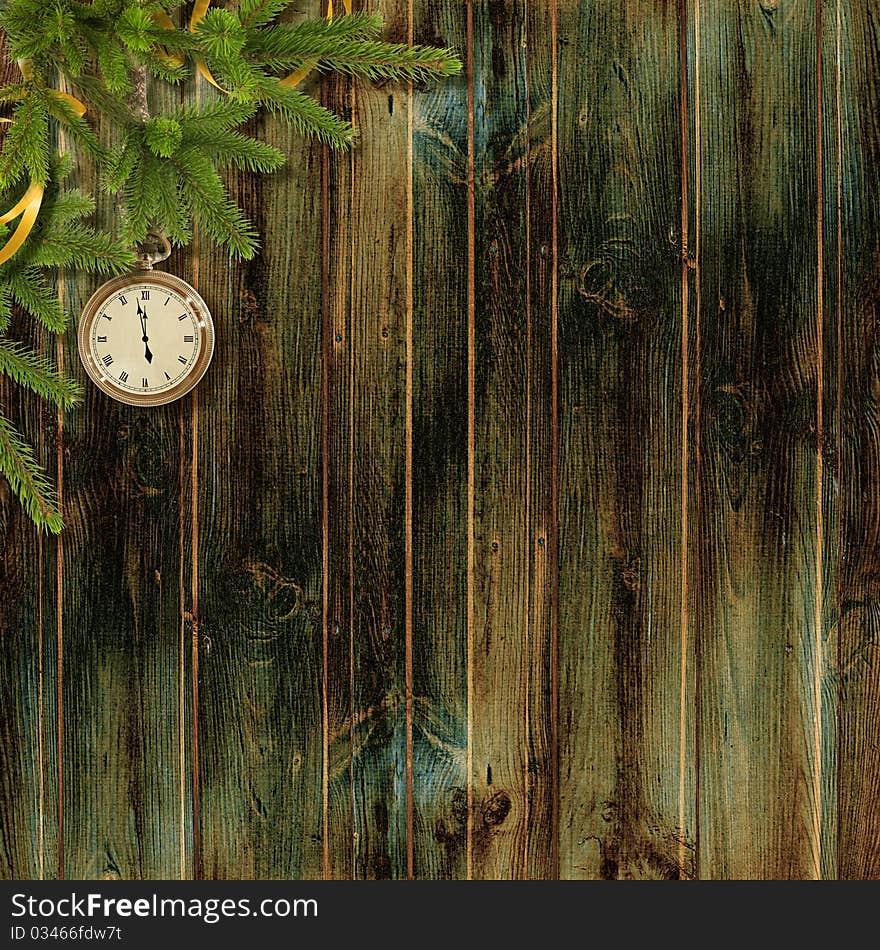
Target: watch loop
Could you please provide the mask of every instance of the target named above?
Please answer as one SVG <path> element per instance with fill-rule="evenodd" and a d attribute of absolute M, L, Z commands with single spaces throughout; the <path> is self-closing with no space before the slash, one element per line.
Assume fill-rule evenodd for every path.
<path fill-rule="evenodd" d="M 155 264 L 163 262 L 170 256 L 172 248 L 167 238 L 158 229 L 150 229 L 142 241 L 136 246 L 136 262 L 138 269 L 151 271 Z"/>

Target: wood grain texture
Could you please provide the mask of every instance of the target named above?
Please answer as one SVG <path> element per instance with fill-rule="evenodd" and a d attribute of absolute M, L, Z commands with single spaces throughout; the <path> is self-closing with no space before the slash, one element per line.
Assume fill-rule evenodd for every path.
<path fill-rule="evenodd" d="M 351 157 L 350 213 L 352 229 L 351 310 L 350 342 L 353 358 L 350 378 L 352 513 L 349 542 L 352 548 L 353 653 L 352 664 L 355 876 L 368 878 L 408 876 L 407 786 L 412 776 L 407 762 L 406 643 L 408 621 L 405 615 L 405 433 L 407 300 L 406 295 L 406 259 L 409 210 L 405 174 L 408 127 L 408 104 L 405 89 L 377 89 L 357 82 L 352 91 L 352 116 L 362 141 Z M 382 13 L 388 35 L 405 41 L 408 30 L 406 5 L 396 0 L 364 6 Z"/>
<path fill-rule="evenodd" d="M 407 666 L 406 523 L 407 328 L 409 324 L 407 291 L 408 193 L 406 174 L 409 120 L 407 90 L 338 83 L 334 106 L 347 108 L 359 131 L 359 146 L 351 153 L 331 156 L 329 210 L 333 248 L 329 277 L 333 345 L 328 426 L 334 434 L 326 462 L 333 487 L 329 516 L 336 521 L 329 550 L 331 602 L 343 609 L 333 611 L 332 627 L 341 631 L 335 692 L 346 692 L 344 654 L 348 656 L 348 763 L 331 751 L 334 800 L 342 801 L 340 780 L 348 773 L 350 820 L 340 811 L 334 842 L 351 836 L 352 876 L 370 878 L 407 877 L 411 866 L 408 828 L 412 772 L 408 757 L 412 705 L 407 700 Z M 405 40 L 409 31 L 405 3 L 379 3 L 389 36 Z M 348 218 L 348 230 L 341 233 L 333 223 Z"/>
<path fill-rule="evenodd" d="M 259 120 L 251 132 L 281 149 L 289 158 L 283 171 L 257 189 L 251 176 L 235 176 L 234 192 L 263 236 L 263 249 L 254 262 L 230 265 L 214 252 L 202 251 L 195 282 L 214 313 L 218 339 L 217 356 L 198 400 L 197 510 L 193 526 L 197 568 L 194 619 L 198 626 L 198 729 L 201 872 L 207 878 L 313 878 L 322 876 L 321 587 L 321 348 L 322 344 L 321 237 L 320 146 L 305 144 L 275 121 Z"/>
<path fill-rule="evenodd" d="M 351 192 L 351 158 L 333 155 L 325 147 L 322 173 L 324 270 L 323 274 L 324 328 L 322 446 L 324 598 L 323 605 L 324 680 L 323 687 L 326 720 L 324 731 L 324 770 L 323 860 L 325 877 L 348 879 L 354 877 L 353 695 L 352 655 L 353 651 L 353 564 L 350 543 L 353 518 L 352 476 L 353 466 L 351 399 L 352 346 L 351 342 L 352 250 L 351 220 L 347 210 Z M 327 83 L 326 104 L 351 117 L 351 92 L 348 81 L 337 79 Z"/>
<path fill-rule="evenodd" d="M 544 490 L 550 470 L 549 415 L 546 350 L 550 309 L 539 299 L 532 318 L 530 213 L 532 149 L 542 146 L 530 121 L 530 85 L 526 5 L 513 2 L 473 8 L 472 84 L 474 187 L 474 295 L 472 317 L 476 345 L 473 351 L 473 574 L 471 753 L 472 811 L 470 833 L 471 870 L 475 878 L 553 876 L 545 861 L 553 850 L 531 847 L 532 814 L 549 816 L 553 785 L 544 727 L 534 730 L 533 698 L 549 696 L 548 664 L 549 616 L 546 588 L 548 495 Z M 536 212 L 548 192 L 538 190 Z M 544 123 L 545 144 L 550 124 Z"/>
<path fill-rule="evenodd" d="M 4 481 L 0 481 L 0 696 L 0 854 L 0 876 L 4 879 L 48 879 L 58 877 L 57 659 L 53 597 L 44 587 L 50 581 L 54 545 L 36 533 Z M 0 406 L 5 415 L 25 434 L 43 464 L 52 472 L 55 461 L 56 415 L 4 380 L 0 381 Z M 55 340 L 20 313 L 12 319 L 9 334 L 40 353 Z M 5 42 L 0 45 L 0 83 L 15 82 L 19 69 L 6 57 Z"/>
<path fill-rule="evenodd" d="M 526 712 L 527 750 L 527 838 L 525 867 L 528 878 L 551 879 L 559 877 L 558 835 L 559 803 L 558 742 L 558 547 L 557 543 L 558 481 L 557 279 L 558 257 L 556 226 L 557 165 L 558 161 L 556 99 L 557 68 L 556 55 L 557 10 L 555 3 L 526 6 L 526 37 L 528 93 L 528 145 L 525 164 L 528 177 L 527 229 L 526 233 L 528 333 L 526 390 L 528 407 L 526 436 L 529 441 L 528 496 L 529 502 L 525 544 L 529 555 L 528 636 L 526 654 L 529 663 Z"/>
<path fill-rule="evenodd" d="M 878 530 L 876 486 L 880 465 L 880 433 L 878 429 L 878 332 L 880 328 L 880 244 L 880 206 L 876 186 L 876 171 L 880 157 L 880 134 L 877 78 L 880 62 L 878 10 L 871 3 L 825 3 L 825 78 L 829 177 L 832 187 L 827 189 L 825 242 L 828 270 L 832 273 L 834 330 L 840 345 L 840 438 L 838 443 L 840 496 L 838 627 L 836 644 L 839 687 L 838 863 L 840 879 L 880 879 L 880 729 L 877 712 L 880 701 L 880 677 L 876 660 L 880 634 L 878 603 Z"/>
<path fill-rule="evenodd" d="M 289 155 L 286 169 L 269 179 L 230 175 L 232 190 L 264 235 L 264 251 L 250 264 L 231 264 L 199 237 L 167 265 L 197 287 L 215 313 L 218 349 L 206 381 L 181 404 L 145 412 L 111 403 L 94 390 L 64 422 L 4 385 L 0 398 L 60 476 L 67 530 L 59 540 L 39 538 L 0 488 L 0 876 L 94 878 L 880 878 L 877 505 L 873 489 L 880 466 L 877 408 L 880 22 L 868 0 L 685 1 L 368 0 L 385 18 L 390 39 L 454 46 L 466 62 L 464 76 L 425 88 L 311 79 L 310 89 L 357 124 L 360 142 L 350 154 L 306 144 L 268 118 L 251 130 Z M 81 376 L 72 336 L 57 348 L 21 319 L 15 332 Z M 99 281 L 65 276 L 60 289 L 75 314 Z M 293 15 L 322 13 L 322 0 L 303 0 Z M 154 107 L 179 101 L 180 91 L 155 92 Z M 189 101 L 217 95 L 201 81 Z M 112 202 L 103 199 L 98 220 L 112 222 Z"/>
<path fill-rule="evenodd" d="M 189 876 L 191 869 L 185 856 L 181 867 L 180 834 L 189 817 L 189 802 L 181 799 L 180 718 L 186 715 L 179 702 L 182 682 L 188 675 L 179 652 L 180 508 L 179 404 L 147 412 L 117 404 L 88 386 L 83 407 L 68 415 L 58 436 L 58 471 L 62 486 L 66 531 L 55 544 L 54 583 L 58 647 L 57 668 L 62 685 L 59 701 L 59 874 L 71 878 L 159 878 Z M 97 285 L 92 279 L 65 279 L 60 287 L 66 302 L 76 316 Z M 57 355 L 64 370 L 85 383 L 72 334 Z M 110 225 L 115 206 L 106 196 L 99 201 L 98 218 Z M 83 173 L 84 189 L 97 193 L 97 183 Z"/>
<path fill-rule="evenodd" d="M 680 20 L 677 6 L 651 2 L 560 4 L 559 113 L 559 533 L 560 854 L 563 878 L 672 878 L 693 876 L 695 839 L 692 707 L 681 686 L 692 676 L 692 654 L 682 628 L 682 329 L 681 246 L 682 148 L 680 128 Z"/>
<path fill-rule="evenodd" d="M 700 874 L 705 877 L 811 878 L 834 873 L 832 858 L 821 849 L 824 795 L 822 733 L 825 718 L 826 637 L 834 606 L 823 586 L 822 459 L 827 447 L 820 414 L 824 360 L 817 324 L 822 318 L 817 231 L 817 24 L 814 4 L 796 1 L 773 7 L 701 3 L 702 30 L 695 55 L 700 61 L 701 136 L 693 145 L 702 153 L 699 283 L 702 310 L 699 345 L 701 424 L 697 433 L 701 466 L 697 514 L 699 538 L 694 562 L 701 644 L 700 705 Z"/>
<path fill-rule="evenodd" d="M 412 258 L 413 634 L 413 832 L 414 876 L 420 878 L 464 878 L 467 873 L 467 537 L 467 402 L 468 110 L 466 78 L 462 77 L 432 88 L 416 89 L 412 95 Z M 456 5 L 425 0 L 413 4 L 414 41 L 466 49 L 468 39 L 465 21 Z"/>
<path fill-rule="evenodd" d="M 0 498 L 0 540 L 5 555 L 0 562 L 0 693 L 4 698 L 0 715 L 0 868 L 0 877 L 24 879 L 41 879 L 57 877 L 57 773 L 55 752 L 55 668 L 54 629 L 43 615 L 44 583 L 43 558 L 45 539 L 37 535 L 4 482 Z M 43 460 L 51 458 L 52 447 L 44 431 L 45 418 L 35 401 L 24 397 L 4 379 L 0 391 L 4 414 L 27 436 Z M 41 334 L 21 318 L 14 321 L 10 332 L 39 349 Z"/>

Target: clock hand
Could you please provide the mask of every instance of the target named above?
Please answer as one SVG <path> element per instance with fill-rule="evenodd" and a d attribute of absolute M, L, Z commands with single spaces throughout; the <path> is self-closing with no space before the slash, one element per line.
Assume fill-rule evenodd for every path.
<path fill-rule="evenodd" d="M 153 356 L 148 344 L 149 338 L 147 332 L 147 313 L 141 306 L 139 300 L 137 306 L 137 310 L 141 323 L 143 333 L 142 340 L 145 345 L 145 358 L 149 364 L 152 362 Z"/>

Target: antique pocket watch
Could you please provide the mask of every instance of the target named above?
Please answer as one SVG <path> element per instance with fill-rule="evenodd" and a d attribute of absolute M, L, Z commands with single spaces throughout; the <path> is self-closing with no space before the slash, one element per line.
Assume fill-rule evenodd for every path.
<path fill-rule="evenodd" d="M 99 389 L 116 400 L 131 405 L 148 407 L 170 403 L 190 392 L 203 377 L 211 361 L 214 347 L 214 326 L 207 306 L 194 287 L 175 275 L 153 270 L 153 266 L 170 256 L 170 244 L 165 237 L 152 231 L 139 253 L 136 270 L 106 282 L 91 297 L 81 315 L 78 334 L 79 353 L 86 372 Z"/>

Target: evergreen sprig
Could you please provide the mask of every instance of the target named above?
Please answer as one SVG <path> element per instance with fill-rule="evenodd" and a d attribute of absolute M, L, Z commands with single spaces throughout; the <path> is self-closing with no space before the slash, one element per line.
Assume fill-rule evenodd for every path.
<path fill-rule="evenodd" d="M 31 182 L 48 188 L 36 225 L 22 249 L 0 268 L 0 375 L 64 409 L 76 398 L 73 386 L 37 355 L 6 337 L 14 308 L 22 308 L 49 332 L 62 333 L 67 319 L 55 288 L 54 273 L 60 267 L 111 275 L 132 265 L 132 248 L 157 226 L 178 246 L 190 241 L 195 227 L 237 257 L 251 258 L 259 248 L 257 231 L 227 191 L 223 172 L 231 166 L 257 174 L 270 174 L 284 163 L 282 152 L 248 134 L 245 126 L 263 108 L 300 133 L 337 148 L 349 148 L 355 139 L 353 125 L 286 80 L 286 74 L 329 71 L 363 79 L 420 82 L 454 75 L 462 65 L 450 50 L 383 42 L 381 17 L 364 13 L 291 22 L 284 18 L 296 0 L 219 0 L 191 30 L 183 4 L 151 0 L 0 0 L 0 25 L 8 55 L 22 64 L 22 78 L 0 89 L 0 111 L 6 132 L 0 156 L 1 211 L 13 206 Z M 32 450 L 0 413 L 0 470 L 37 524 L 55 532 L 61 527 L 52 489 Z M 78 190 L 59 187 L 71 163 L 53 159 L 58 129 L 80 156 L 92 161 L 102 187 L 122 204 L 116 237 L 83 223 L 95 207 L 92 199 Z M 201 106 L 187 106 L 150 117 L 146 108 L 145 77 L 176 84 L 200 74 L 211 77 L 222 91 Z M 99 140 L 89 122 L 99 114 L 109 135 Z M 84 119 L 61 88 L 83 101 L 88 113 Z M 6 243 L 17 222 L 0 226 L 0 248 Z"/>
<path fill-rule="evenodd" d="M 78 189 L 64 190 L 60 184 L 71 169 L 70 159 L 55 156 L 48 164 L 47 189 L 38 221 L 22 250 L 0 268 L 0 375 L 61 409 L 67 409 L 77 401 L 80 389 L 74 381 L 62 375 L 44 358 L 7 335 L 14 307 L 19 307 L 50 333 L 63 333 L 67 323 L 67 315 L 58 295 L 55 277 L 58 268 L 64 266 L 105 275 L 124 271 L 134 264 L 134 255 L 115 238 L 86 224 L 82 220 L 94 211 L 94 200 Z M 22 503 L 27 513 L 39 527 L 55 532 L 61 529 L 62 523 L 54 491 L 33 450 L 15 430 L 6 415 L 0 409 L 0 471 Z M 20 189 L 10 190 L 0 196 L 3 208 L 11 206 L 19 196 Z M 0 244 L 8 239 L 12 225 L 0 226 Z"/>

